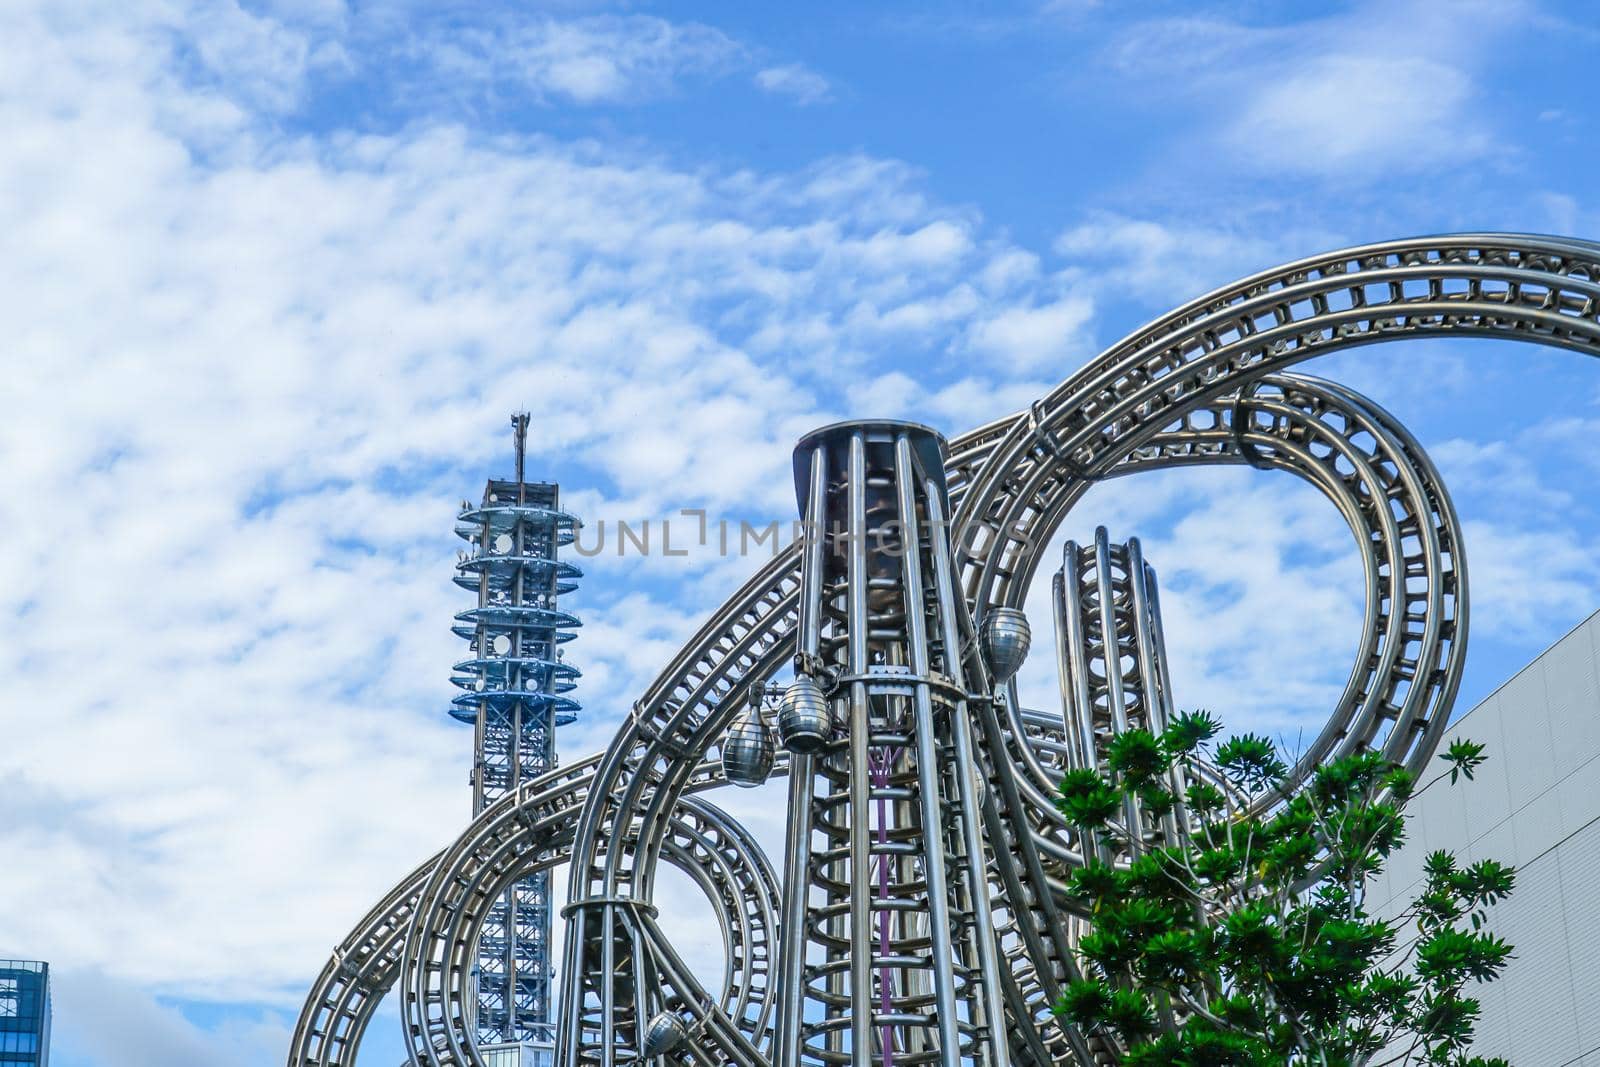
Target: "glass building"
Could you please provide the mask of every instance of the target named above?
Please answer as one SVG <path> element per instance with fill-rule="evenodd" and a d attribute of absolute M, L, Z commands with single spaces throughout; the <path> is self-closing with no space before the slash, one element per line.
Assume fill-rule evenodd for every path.
<path fill-rule="evenodd" d="M 0 960 L 0 1067 L 23 1065 L 30 1067 L 48 1067 L 51 1015 L 48 963 Z"/>
<path fill-rule="evenodd" d="M 481 1044 L 476 1047 L 486 1067 L 554 1067 L 554 1047 L 547 1043 L 511 1043 Z"/>

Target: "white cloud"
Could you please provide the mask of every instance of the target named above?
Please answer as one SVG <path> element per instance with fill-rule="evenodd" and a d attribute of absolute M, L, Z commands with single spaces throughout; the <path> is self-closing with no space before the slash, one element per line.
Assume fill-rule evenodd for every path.
<path fill-rule="evenodd" d="M 444 718 L 449 665 L 460 651 L 447 622 L 464 601 L 450 582 L 453 503 L 505 463 L 507 409 L 548 404 L 532 428 L 533 468 L 587 489 L 587 512 L 662 515 L 693 505 L 785 519 L 793 514 L 787 452 L 800 432 L 841 412 L 855 367 L 910 351 L 928 410 L 955 419 L 982 409 L 947 338 L 985 327 L 1016 348 L 1046 350 L 1088 316 L 971 213 L 930 202 L 906 166 L 860 156 L 824 161 L 793 175 L 682 169 L 646 157 L 531 137 L 490 138 L 423 121 L 396 134 L 279 135 L 283 106 L 306 88 L 313 49 L 285 48 L 231 81 L 235 43 L 212 49 L 217 67 L 196 66 L 183 7 L 153 30 L 132 5 L 60 29 L 38 9 L 13 6 L 0 18 L 0 118 L 9 134 L 0 165 L 8 256 L 0 268 L 0 312 L 12 323 L 0 434 L 0 526 L 9 532 L 0 568 L 1 779 L 29 818 L 0 825 L 0 846 L 17 872 L 0 883 L 0 949 L 52 958 L 65 982 L 94 971 L 150 994 L 294 1004 L 335 940 L 397 878 L 464 823 L 469 733 Z M 635 566 L 596 561 L 574 605 L 589 622 L 571 657 L 583 671 L 587 719 L 562 742 L 567 757 L 601 744 L 649 677 L 752 561 L 700 561 L 676 571 L 656 558 Z M 596 38 L 536 37 L 530 77 L 552 95 L 594 100 L 635 93 L 681 65 L 683 39 L 650 23 L 611 73 L 550 59 L 602 49 Z M 225 31 L 269 41 L 301 32 L 257 17 Z M 154 1019 L 166 1009 L 130 1000 L 128 1011 Z"/>
<path fill-rule="evenodd" d="M 757 86 L 767 92 L 791 97 L 802 106 L 823 102 L 831 97 L 831 85 L 826 78 L 802 64 L 793 63 L 761 69 L 755 76 Z"/>
<path fill-rule="evenodd" d="M 904 371 L 892 371 L 859 385 L 850 398 L 852 414 L 862 417 L 897 417 L 922 421 L 938 427 L 973 428 L 1022 410 L 1052 387 L 1056 381 L 1043 379 L 998 383 L 985 377 L 968 377 L 931 390 Z"/>
<path fill-rule="evenodd" d="M 253 14 L 231 1 L 197 6 L 172 28 L 194 42 L 194 55 L 211 77 L 226 80 L 234 93 L 269 111 L 286 112 L 299 102 L 305 76 L 316 58 L 326 63 L 336 61 L 340 53 L 337 46 L 316 50 L 310 35 L 272 18 Z"/>
<path fill-rule="evenodd" d="M 418 40 L 416 46 L 443 74 L 467 77 L 488 83 L 520 86 L 540 99 L 569 101 L 580 104 L 621 103 L 669 92 L 681 78 L 724 72 L 741 54 L 741 45 L 717 29 L 693 23 L 674 23 L 654 16 L 603 14 L 564 18 L 537 16 L 509 19 L 498 28 L 445 32 Z"/>
<path fill-rule="evenodd" d="M 1106 52 L 1112 68 L 1130 80 L 1160 85 L 1164 106 L 1180 101 L 1192 107 L 1200 122 L 1194 137 L 1175 148 L 1181 156 L 1232 170 L 1244 165 L 1257 174 L 1310 175 L 1369 183 L 1399 171 L 1412 171 L 1477 158 L 1499 143 L 1492 120 L 1479 104 L 1479 72 L 1505 37 L 1533 21 L 1528 4 L 1491 4 L 1480 0 L 1447 6 L 1408 2 L 1366 3 L 1356 9 L 1283 25 L 1259 25 L 1195 16 L 1151 20 L 1130 27 Z"/>
<path fill-rule="evenodd" d="M 1493 142 L 1489 132 L 1468 114 L 1475 88 L 1470 74 L 1444 61 L 1418 57 L 1337 53 L 1314 57 L 1258 93 L 1225 132 L 1230 145 L 1264 166 L 1290 171 L 1346 171 L 1365 166 L 1396 165 L 1407 169 L 1482 155 Z"/>
<path fill-rule="evenodd" d="M 1600 566 L 1582 525 L 1591 511 L 1586 482 L 1600 468 L 1589 445 L 1600 426 L 1600 420 L 1561 416 L 1487 442 L 1455 437 L 1432 450 L 1444 481 L 1456 499 L 1464 501 L 1464 539 L 1469 572 L 1474 634 L 1534 647 L 1551 636 L 1552 625 L 1584 618 L 1600 600 Z"/>
<path fill-rule="evenodd" d="M 55 1027 L 52 1053 L 57 1062 L 111 1062 L 121 1067 L 208 1067 L 220 1063 L 273 1063 L 281 1058 L 290 1038 L 290 1028 L 267 1012 L 246 1012 L 212 1029 L 203 1029 L 185 1018 L 177 1008 L 162 1004 L 136 984 L 109 979 L 97 973 L 66 973 L 54 968 L 52 975 Z M 84 1025 L 83 1020 L 93 1020 L 95 1025 Z"/>
<path fill-rule="evenodd" d="M 1587 222 L 1582 204 L 1576 197 L 1563 193 L 1547 191 L 1534 194 L 1533 199 L 1538 213 L 1544 224 L 1542 232 L 1569 234 L 1586 232 Z"/>
<path fill-rule="evenodd" d="M 1051 302 L 1029 307 L 1007 308 L 976 324 L 969 335 L 974 349 L 992 359 L 997 365 L 1013 367 L 1020 372 L 1057 371 L 1063 378 L 1093 352 L 1088 327 L 1094 311 L 1093 301 L 1085 295 L 1073 293 Z"/>
<path fill-rule="evenodd" d="M 1139 218 L 1113 212 L 1099 212 L 1061 233 L 1053 247 L 1081 272 L 1083 284 L 1120 296 L 1132 296 L 1164 309 L 1180 305 L 1219 286 L 1320 249 L 1339 247 L 1343 239 L 1335 235 L 1282 226 L 1251 225 L 1242 219 L 1202 223 L 1177 219 Z"/>
<path fill-rule="evenodd" d="M 1464 534 L 1473 601 L 1474 632 L 1508 641 L 1538 645 L 1549 638 L 1552 619 L 1580 620 L 1592 612 L 1600 598 L 1600 562 L 1595 559 L 1591 541 L 1574 530 L 1490 517 L 1465 521 Z"/>
<path fill-rule="evenodd" d="M 1431 450 L 1432 457 L 1447 477 L 1447 484 L 1453 493 L 1493 493 L 1498 500 L 1524 508 L 1524 514 L 1558 514 L 1573 504 L 1573 496 L 1569 488 L 1547 485 L 1538 461 L 1539 450 L 1529 447 L 1530 439 L 1548 438 L 1555 427 L 1545 427 L 1516 439 L 1481 442 L 1458 438 L 1440 443 Z"/>

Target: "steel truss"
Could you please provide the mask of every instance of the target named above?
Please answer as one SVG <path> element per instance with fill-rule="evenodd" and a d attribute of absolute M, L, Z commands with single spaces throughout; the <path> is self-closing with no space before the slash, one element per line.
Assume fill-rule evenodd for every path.
<path fill-rule="evenodd" d="M 1053 533 L 1090 484 L 1106 478 L 1177 466 L 1241 464 L 1295 473 L 1325 494 L 1349 523 L 1362 557 L 1367 609 L 1356 664 L 1327 724 L 1295 769 L 1295 782 L 1332 755 L 1369 747 L 1418 769 L 1436 749 L 1459 683 L 1467 631 L 1467 590 L 1459 524 L 1432 463 L 1393 418 L 1347 388 L 1285 372 L 1297 362 L 1347 348 L 1420 336 L 1494 336 L 1600 355 L 1600 244 L 1526 235 L 1463 235 L 1391 242 L 1318 256 L 1253 276 L 1185 305 L 1117 343 L 1024 412 L 954 439 L 936 472 L 920 432 L 859 423 L 831 443 L 820 499 L 867 524 L 890 512 L 924 521 L 940 506 L 954 512 L 949 545 L 921 531 L 897 568 L 874 554 L 818 565 L 815 539 L 782 552 L 718 610 L 641 696 L 606 752 L 525 784 L 486 809 L 458 840 L 400 883 L 337 948 L 309 994 L 289 1052 L 289 1067 L 349 1067 L 381 995 L 398 982 L 413 1064 L 482 1066 L 467 1026 L 475 937 L 508 885 L 562 861 L 571 869 L 558 1049 L 563 1066 L 630 1064 L 651 1056 L 698 1064 L 1089 1064 L 1113 1054 L 1056 1025 L 1047 1008 L 1076 970 L 1076 921 L 1062 886 L 1083 851 L 1048 799 L 1062 769 L 1096 759 L 1117 730 L 1160 723 L 1170 701 L 1154 580 L 1135 543 L 1069 547 L 1056 590 L 1063 707 L 1051 716 L 1020 709 L 1003 660 L 1016 651 L 1016 614 Z M 746 833 L 697 795 L 727 781 L 718 752 L 737 718 L 741 785 L 765 720 L 750 718 L 750 696 L 792 664 L 827 702 L 822 748 L 794 729 L 770 773 L 789 776 L 793 830 L 781 880 Z M 724 927 L 728 975 L 721 991 L 704 990 L 654 921 L 653 875 L 662 859 L 687 869 L 707 893 Z M 896 902 L 922 890 L 931 903 L 915 921 Z M 889 939 L 861 946 L 888 914 Z M 854 870 L 889 892 L 862 894 Z M 928 752 L 949 767 L 929 776 Z M 908 847 L 912 830 L 940 827 Z"/>
<path fill-rule="evenodd" d="M 564 660 L 561 646 L 573 639 L 580 620 L 560 608 L 561 597 L 575 589 L 581 570 L 560 558 L 560 550 L 574 540 L 579 522 L 559 507 L 559 486 L 523 479 L 529 413 L 514 414 L 516 475 L 512 481 L 490 480 L 477 507 L 464 502 L 454 530 L 470 547 L 459 559 L 455 583 L 476 593 L 477 605 L 456 615 L 453 632 L 470 643 L 469 657 L 455 665 L 452 682 L 463 691 L 452 703 L 451 716 L 474 726 L 473 811 L 475 816 L 527 781 L 545 775 L 556 766 L 555 728 L 575 721 L 580 706 L 570 696 L 580 672 Z M 475 971 L 476 1001 L 472 1024 L 482 1041 L 497 1043 L 532 1043 L 552 1056 L 555 1028 L 551 1013 L 552 954 L 552 889 L 549 873 L 538 870 L 507 887 L 489 911 L 480 930 Z"/>

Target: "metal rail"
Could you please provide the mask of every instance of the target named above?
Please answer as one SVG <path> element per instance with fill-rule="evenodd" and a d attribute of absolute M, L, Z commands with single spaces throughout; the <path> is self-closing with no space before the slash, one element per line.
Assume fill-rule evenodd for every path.
<path fill-rule="evenodd" d="M 1071 918 L 1059 886 L 1080 852 L 1047 799 L 1062 766 L 1097 755 L 1108 729 L 1119 728 L 1113 693 L 1120 685 L 1122 721 L 1155 723 L 1166 702 L 1159 640 L 1133 641 L 1134 671 L 1067 675 L 1067 718 L 1041 725 L 996 687 L 977 651 L 992 613 L 1020 605 L 1052 534 L 1093 481 L 1163 467 L 1237 462 L 1293 472 L 1320 488 L 1356 534 L 1366 581 L 1366 615 L 1358 656 L 1342 698 L 1296 773 L 1304 774 L 1332 754 L 1369 746 L 1416 768 L 1436 747 L 1459 682 L 1466 632 L 1466 586 L 1459 527 L 1431 462 L 1393 419 L 1346 388 L 1281 372 L 1321 353 L 1418 336 L 1494 336 L 1600 355 L 1600 245 L 1523 235 L 1464 235 L 1391 242 L 1315 257 L 1248 278 L 1186 305 L 1123 339 L 1026 411 L 953 440 L 942 475 L 955 516 L 947 553 L 917 556 L 932 568 L 948 564 L 952 590 L 932 607 L 947 665 L 960 668 L 971 722 L 936 714 L 948 752 L 965 745 L 972 796 L 939 776 L 900 797 L 893 768 L 873 781 L 874 749 L 920 750 L 916 731 L 897 733 L 852 709 L 851 766 L 870 770 L 831 779 L 817 756 L 796 753 L 792 807 L 808 810 L 771 909 L 805 913 L 799 932 L 789 916 L 758 935 L 779 951 L 750 972 L 803 983 L 820 1005 L 892 996 L 850 1023 L 848 1044 L 804 1011 L 775 1025 L 806 1034 L 797 1063 L 883 1064 L 886 1046 L 901 1063 L 1088 1063 L 1104 1052 L 1055 1027 L 1043 1009 L 1075 967 Z M 764 985 L 752 980 L 742 1012 L 706 996 L 651 919 L 652 872 L 663 857 L 702 862 L 723 922 L 767 923 L 717 888 L 734 884 L 733 869 L 694 852 L 675 831 L 690 793 L 721 780 L 708 759 L 755 684 L 766 684 L 798 653 L 802 674 L 841 647 L 797 638 L 826 585 L 807 579 L 795 546 L 767 565 L 714 615 L 641 697 L 606 753 L 583 764 L 582 789 L 540 778 L 553 825 L 516 832 L 527 797 L 494 808 L 369 915 L 324 970 L 297 1030 L 291 1065 L 349 1063 L 377 993 L 403 971 L 414 1063 L 482 1065 L 463 1026 L 471 940 L 495 891 L 565 854 L 572 865 L 559 1051 L 565 1067 L 638 1062 L 649 1030 L 653 1053 L 705 1063 L 771 1063 L 772 1024 Z M 975 989 L 978 968 L 897 984 L 856 963 L 878 899 L 828 872 L 841 862 L 799 844 L 840 833 L 865 870 L 892 849 L 898 818 L 956 820 L 945 864 L 959 868 L 967 825 L 981 831 L 982 879 L 967 879 L 951 915 L 976 913 L 974 893 L 990 897 L 1003 964 L 951 1041 L 907 1038 L 924 997 Z M 1100 654 L 1160 614 L 1136 549 L 1114 557 L 1109 545 L 1094 555 Z M 846 913 L 849 952 L 824 972 L 804 943 L 831 944 Z M 1007 1049 L 982 1046 L 985 1012 L 1003 1012 Z M 873 611 L 846 598 L 844 634 L 861 618 L 874 633 Z M 1094 640 L 1083 625 L 1060 649 L 1069 658 Z M 821 878 L 822 896 L 798 890 L 801 867 Z M 841 589 L 872 589 L 874 577 L 861 571 Z M 939 494 L 913 485 L 913 512 Z M 824 902 L 829 891 L 847 892 L 845 913 Z M 930 783 L 940 800 L 931 808 L 914 794 Z M 906 660 L 929 694 L 945 691 Z M 871 822 L 879 796 L 895 818 Z M 847 678 L 865 674 L 844 655 Z M 857 485 L 873 488 L 864 463 Z"/>

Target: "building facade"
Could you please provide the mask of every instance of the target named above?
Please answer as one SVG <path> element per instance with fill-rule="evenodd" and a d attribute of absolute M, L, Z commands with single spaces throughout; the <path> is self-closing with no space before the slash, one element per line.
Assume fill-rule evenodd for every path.
<path fill-rule="evenodd" d="M 1483 1006 L 1474 1053 L 1537 1067 L 1600 1067 L 1600 908 L 1600 616 L 1597 612 L 1453 725 L 1446 738 L 1465 737 L 1484 743 L 1489 759 L 1470 781 L 1430 788 L 1412 806 L 1408 843 L 1368 892 L 1374 914 L 1393 914 L 1418 893 L 1424 857 L 1433 850 L 1449 850 L 1466 862 L 1490 857 L 1517 866 L 1517 883 L 1513 896 L 1490 910 L 1491 929 L 1514 945 L 1514 958 L 1499 981 L 1471 990 Z M 1443 769 L 1437 757 L 1425 784 Z"/>
<path fill-rule="evenodd" d="M 47 963 L 27 961 L 0 961 L 0 1066 L 48 1067 L 51 1020 L 49 969 Z"/>

